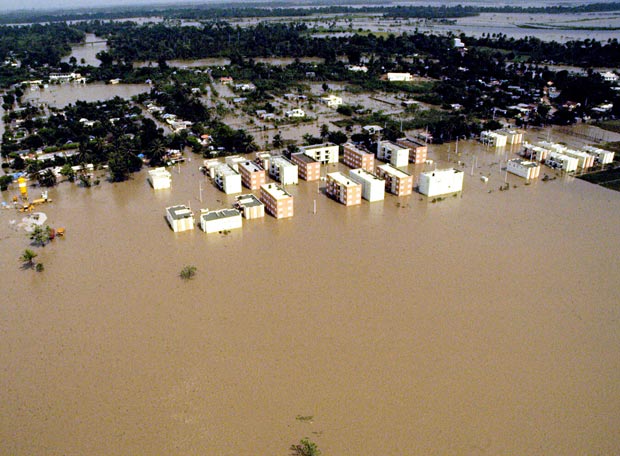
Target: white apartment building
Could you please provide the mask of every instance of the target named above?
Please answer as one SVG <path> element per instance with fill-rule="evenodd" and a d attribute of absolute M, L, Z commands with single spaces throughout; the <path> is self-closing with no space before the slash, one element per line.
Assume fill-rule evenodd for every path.
<path fill-rule="evenodd" d="M 303 153 L 313 158 L 322 164 L 329 163 L 338 163 L 339 151 L 339 146 L 331 143 L 322 144 L 302 147 L 301 149 Z"/>
<path fill-rule="evenodd" d="M 206 233 L 211 233 L 224 231 L 241 228 L 242 226 L 242 222 L 241 213 L 235 209 L 222 209 L 220 210 L 215 210 L 211 211 L 205 210 L 201 211 L 200 222 L 201 229 Z"/>
<path fill-rule="evenodd" d="M 588 145 L 583 147 L 584 151 L 594 155 L 596 164 L 603 165 L 608 164 L 613 162 L 615 154 L 613 152 Z"/>
<path fill-rule="evenodd" d="M 227 164 L 221 164 L 214 168 L 214 182 L 216 186 L 226 194 L 230 194 L 241 193 L 242 189 L 242 184 L 241 175 L 235 171 Z"/>
<path fill-rule="evenodd" d="M 505 147 L 507 143 L 507 136 L 497 132 L 488 130 L 481 132 L 480 141 L 484 144 L 493 147 Z"/>
<path fill-rule="evenodd" d="M 578 166 L 578 159 L 569 156 L 559 152 L 551 151 L 548 155 L 545 161 L 545 165 L 555 169 L 558 168 L 566 172 L 573 172 L 577 170 Z"/>
<path fill-rule="evenodd" d="M 371 202 L 384 200 L 385 194 L 385 180 L 368 171 L 361 168 L 356 169 L 349 170 L 349 177 L 354 181 L 362 185 L 362 197 L 368 201 Z"/>
<path fill-rule="evenodd" d="M 387 162 L 398 168 L 407 166 L 409 162 L 409 148 L 398 145 L 389 141 L 379 141 L 377 148 L 377 158 Z"/>
<path fill-rule="evenodd" d="M 393 82 L 409 82 L 413 80 L 413 76 L 409 73 L 401 73 L 389 72 L 388 74 L 387 72 L 387 77 L 388 81 Z"/>
<path fill-rule="evenodd" d="M 166 218 L 170 226 L 174 232 L 181 232 L 194 229 L 195 222 L 193 214 L 187 206 L 183 205 L 178 205 L 174 206 L 166 207 Z"/>
<path fill-rule="evenodd" d="M 171 173 L 162 167 L 159 167 L 148 171 L 148 180 L 153 188 L 155 190 L 162 189 L 166 189 L 171 187 Z"/>
<path fill-rule="evenodd" d="M 244 218 L 249 219 L 261 218 L 264 217 L 264 213 L 265 207 L 263 203 L 253 194 L 244 194 L 236 197 L 235 208 L 239 210 L 243 214 Z"/>
<path fill-rule="evenodd" d="M 421 173 L 419 177 L 418 186 L 418 191 L 426 196 L 431 197 L 459 192 L 462 191 L 464 173 L 462 171 L 452 168 L 447 169 L 438 170 Z"/>
<path fill-rule="evenodd" d="M 535 162 L 525 160 L 517 158 L 507 161 L 507 171 L 511 173 L 529 180 L 530 179 L 534 179 L 539 177 L 540 171 L 540 164 Z"/>
<path fill-rule="evenodd" d="M 283 185 L 294 185 L 298 184 L 298 166 L 294 164 L 282 156 L 272 156 L 269 162 L 269 175 Z"/>

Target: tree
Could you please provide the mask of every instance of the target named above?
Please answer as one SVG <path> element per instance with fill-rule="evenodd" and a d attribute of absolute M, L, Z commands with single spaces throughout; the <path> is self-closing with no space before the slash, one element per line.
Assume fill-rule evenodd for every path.
<path fill-rule="evenodd" d="M 182 279 L 187 281 L 191 279 L 195 276 L 197 269 L 195 266 L 191 265 L 187 265 L 182 268 L 182 269 L 179 274 Z"/>
<path fill-rule="evenodd" d="M 330 132 L 327 124 L 322 124 L 320 128 L 320 136 L 322 140 L 325 140 L 328 136 Z"/>
<path fill-rule="evenodd" d="M 39 255 L 33 251 L 29 249 L 25 249 L 21 256 L 20 255 L 20 259 L 24 264 L 24 268 L 33 268 L 35 265 L 34 259 Z"/>
<path fill-rule="evenodd" d="M 322 454 L 315 443 L 311 441 L 307 438 L 305 438 L 300 441 L 300 444 L 295 445 L 294 443 L 290 448 L 291 452 L 291 456 L 319 456 Z"/>
<path fill-rule="evenodd" d="M 4 191 L 8 189 L 9 184 L 13 181 L 13 177 L 10 175 L 2 175 L 4 176 L 0 176 L 0 191 Z"/>
<path fill-rule="evenodd" d="M 42 171 L 37 174 L 37 179 L 40 186 L 45 187 L 52 187 L 56 185 L 57 181 L 56 175 L 54 173 L 51 169 L 47 169 Z"/>
<path fill-rule="evenodd" d="M 32 240 L 34 245 L 39 245 L 43 247 L 50 241 L 50 237 L 51 229 L 49 226 L 44 227 L 36 225 L 30 235 L 30 239 Z"/>
<path fill-rule="evenodd" d="M 70 182 L 74 182 L 76 176 L 76 172 L 72 168 L 71 164 L 67 163 L 60 169 L 60 174 L 66 177 Z"/>
<path fill-rule="evenodd" d="M 276 133 L 278 134 L 274 135 L 272 142 L 274 148 L 277 149 L 283 147 L 284 143 L 282 137 L 280 133 Z"/>

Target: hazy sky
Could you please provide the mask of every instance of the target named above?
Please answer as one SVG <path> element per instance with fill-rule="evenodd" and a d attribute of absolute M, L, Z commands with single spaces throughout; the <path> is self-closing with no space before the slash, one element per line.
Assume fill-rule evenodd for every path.
<path fill-rule="evenodd" d="M 203 3 L 209 3 L 209 1 L 201 0 L 184 0 L 180 1 L 170 0 L 133 0 L 129 1 L 117 0 L 0 0 L 0 12 L 28 9 L 47 9 L 64 9 L 87 8 L 91 6 L 98 7 L 143 4 L 153 4 L 157 3 L 174 4 Z M 222 1 L 218 0 L 219 4 Z"/>

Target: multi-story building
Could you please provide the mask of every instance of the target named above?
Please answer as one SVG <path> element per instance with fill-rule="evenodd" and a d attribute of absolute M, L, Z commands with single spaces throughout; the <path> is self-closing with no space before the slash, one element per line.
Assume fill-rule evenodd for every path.
<path fill-rule="evenodd" d="M 535 160 L 540 162 L 544 162 L 549 154 L 550 150 L 546 148 L 538 146 L 525 142 L 519 154 L 523 157 L 530 160 Z"/>
<path fill-rule="evenodd" d="M 313 158 L 319 162 L 323 164 L 328 163 L 338 163 L 339 150 L 339 146 L 334 144 L 328 143 L 323 144 L 302 147 L 301 149 L 303 153 Z"/>
<path fill-rule="evenodd" d="M 283 185 L 293 185 L 298 183 L 298 166 L 292 163 L 283 156 L 271 156 L 269 163 L 269 175 Z"/>
<path fill-rule="evenodd" d="M 229 156 L 225 157 L 225 163 L 231 167 L 231 168 L 237 172 L 239 172 L 238 164 L 239 166 L 239 164 L 247 161 L 247 159 L 243 157 L 236 155 L 231 155 L 233 156 Z"/>
<path fill-rule="evenodd" d="M 239 193 L 242 191 L 240 174 L 235 171 L 229 166 L 225 164 L 221 164 L 213 169 L 214 175 L 214 182 L 216 186 L 227 194 Z"/>
<path fill-rule="evenodd" d="M 354 181 L 362 185 L 362 197 L 370 202 L 383 200 L 385 192 L 385 180 L 380 178 L 374 174 L 361 168 L 349 170 L 349 177 Z"/>
<path fill-rule="evenodd" d="M 273 183 L 268 183 L 261 186 L 260 200 L 264 203 L 266 210 L 277 219 L 293 217 L 294 212 L 293 203 L 293 196 L 277 185 Z"/>
<path fill-rule="evenodd" d="M 388 141 L 379 141 L 377 145 L 377 158 L 384 161 L 388 162 L 396 167 L 406 167 L 409 162 L 409 149 Z"/>
<path fill-rule="evenodd" d="M 538 163 L 517 158 L 507 161 L 507 171 L 511 173 L 529 180 L 530 179 L 534 179 L 539 177 L 540 171 L 540 166 Z"/>
<path fill-rule="evenodd" d="M 551 151 L 547 157 L 544 164 L 554 169 L 558 168 L 566 172 L 573 172 L 577 170 L 578 164 L 578 159 L 569 156 L 559 152 Z"/>
<path fill-rule="evenodd" d="M 405 138 L 396 139 L 396 142 L 398 145 L 409 149 L 409 162 L 416 164 L 421 164 L 425 162 L 427 158 L 428 148 L 427 144 L 420 142 L 410 138 Z"/>
<path fill-rule="evenodd" d="M 242 226 L 242 222 L 241 213 L 235 209 L 223 209 L 211 211 L 205 210 L 201 211 L 200 222 L 201 229 L 206 233 L 218 232 L 241 228 Z"/>
<path fill-rule="evenodd" d="M 192 211 L 186 205 L 178 205 L 174 206 L 166 207 L 166 218 L 170 226 L 174 232 L 180 232 L 194 229 L 195 222 Z"/>
<path fill-rule="evenodd" d="M 498 133 L 506 137 L 506 145 L 512 145 L 519 144 L 523 143 L 523 134 L 521 131 L 508 129 L 498 130 L 497 134 Z"/>
<path fill-rule="evenodd" d="M 346 143 L 343 145 L 344 153 L 343 162 L 348 166 L 352 168 L 361 168 L 368 171 L 372 172 L 374 169 L 374 154 L 373 154 L 361 149 L 350 143 Z"/>
<path fill-rule="evenodd" d="M 595 155 L 582 151 L 566 148 L 565 147 L 562 151 L 563 154 L 577 159 L 578 161 L 578 168 L 585 170 L 590 168 L 594 166 L 595 162 Z"/>
<path fill-rule="evenodd" d="M 613 162 L 615 153 L 613 152 L 588 145 L 583 147 L 584 151 L 585 151 L 595 156 L 595 164 L 602 165 L 608 164 Z"/>
<path fill-rule="evenodd" d="M 171 173 L 162 167 L 159 167 L 148 171 L 148 179 L 152 186 L 154 190 L 162 189 L 166 189 L 171 187 Z"/>
<path fill-rule="evenodd" d="M 256 152 L 256 155 L 255 162 L 265 170 L 269 170 L 269 163 L 271 158 L 271 154 L 267 152 Z"/>
<path fill-rule="evenodd" d="M 266 172 L 259 165 L 251 161 L 247 160 L 238 164 L 238 169 L 241 176 L 242 184 L 248 188 L 252 190 L 258 190 L 262 184 L 266 183 Z"/>
<path fill-rule="evenodd" d="M 419 177 L 418 186 L 419 192 L 429 197 L 432 197 L 441 195 L 454 193 L 462 191 L 464 172 L 453 168 L 449 168 L 450 169 L 437 170 L 421 173 Z"/>
<path fill-rule="evenodd" d="M 298 166 L 299 173 L 299 177 L 307 181 L 315 181 L 320 179 L 321 167 L 320 169 L 321 164 L 318 161 L 302 152 L 301 152 L 291 154 L 291 162 Z"/>
<path fill-rule="evenodd" d="M 406 172 L 400 170 L 390 164 L 385 164 L 377 166 L 376 171 L 377 176 L 385 180 L 385 188 L 388 192 L 398 196 L 402 196 L 411 195 L 413 190 L 413 176 Z"/>
<path fill-rule="evenodd" d="M 361 204 L 362 185 L 349 178 L 340 172 L 336 172 L 327 174 L 326 185 L 326 191 L 329 196 L 346 206 L 357 205 Z"/>
<path fill-rule="evenodd" d="M 507 137 L 500 133 L 493 131 L 488 130 L 486 131 L 482 131 L 480 137 L 480 141 L 484 144 L 493 147 L 505 147 L 507 142 Z"/>
<path fill-rule="evenodd" d="M 239 210 L 243 215 L 247 219 L 251 219 L 260 218 L 264 217 L 264 212 L 265 206 L 255 195 L 251 194 L 244 194 L 236 197 L 235 208 Z"/>

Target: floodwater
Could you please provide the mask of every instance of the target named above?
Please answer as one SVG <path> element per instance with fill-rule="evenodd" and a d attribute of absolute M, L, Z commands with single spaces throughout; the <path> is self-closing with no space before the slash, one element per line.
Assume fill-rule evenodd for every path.
<path fill-rule="evenodd" d="M 69 62 L 70 57 L 75 57 L 78 65 L 88 65 L 96 67 L 100 66 L 101 61 L 96 58 L 96 54 L 103 51 L 108 51 L 109 48 L 106 42 L 101 42 L 105 39 L 95 36 L 97 35 L 87 33 L 85 36 L 85 44 L 73 45 L 71 54 L 62 59 L 63 62 Z M 82 63 L 82 58 L 85 61 Z"/>
<path fill-rule="evenodd" d="M 124 98 L 130 98 L 141 93 L 149 91 L 152 87 L 148 84 L 114 84 L 96 83 L 88 84 L 66 83 L 68 84 L 50 85 L 46 88 L 42 89 L 35 87 L 27 90 L 24 96 L 24 101 L 29 101 L 34 104 L 41 103 L 60 108 L 64 107 L 79 100 L 89 102 L 101 101 L 111 99 L 117 96 Z"/>
<path fill-rule="evenodd" d="M 509 174 L 510 191 L 498 191 L 505 178 L 497 163 L 512 154 L 463 141 L 455 158 L 455 144 L 431 147 L 430 155 L 442 168 L 449 159 L 466 162 L 464 193 L 433 204 L 419 195 L 345 208 L 317 192 L 317 183 L 304 183 L 288 188 L 295 197 L 295 218 L 250 220 L 229 235 L 171 232 L 163 218 L 165 206 L 190 202 L 192 209 L 228 207 L 233 198 L 218 191 L 199 173 L 197 158 L 173 171 L 173 189 L 153 192 L 141 172 L 128 182 L 84 189 L 65 182 L 49 192 L 55 202 L 42 208 L 51 226 L 67 228 L 66 237 L 36 250 L 46 271 L 21 270 L 18 256 L 29 245 L 24 233 L 12 230 L 10 222 L 23 216 L 11 210 L 0 210 L 0 256 L 2 293 L 0 339 L 0 454 L 152 454 L 287 455 L 289 446 L 307 435 L 327 455 L 461 454 L 620 454 L 620 315 L 617 286 L 620 280 L 620 194 L 570 177 L 525 186 L 520 178 Z M 182 266 L 196 265 L 197 277 L 185 283 L 177 276 Z M 479 174 L 491 175 L 487 185 L 480 181 Z M 197 201 L 202 181 L 204 203 Z M 295 419 L 299 415 L 313 417 L 309 422 Z"/>

